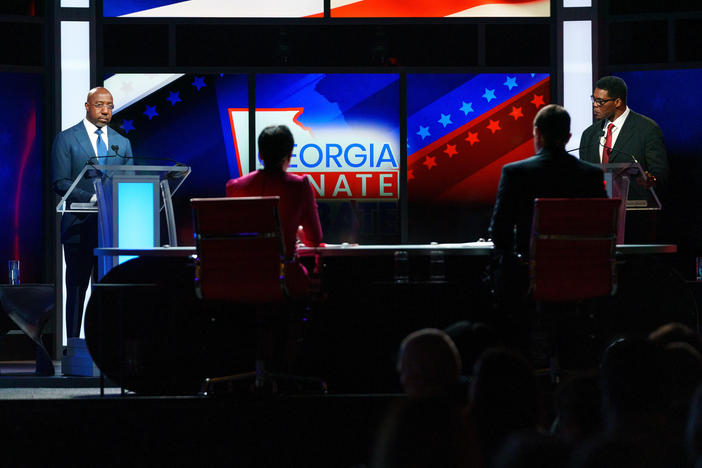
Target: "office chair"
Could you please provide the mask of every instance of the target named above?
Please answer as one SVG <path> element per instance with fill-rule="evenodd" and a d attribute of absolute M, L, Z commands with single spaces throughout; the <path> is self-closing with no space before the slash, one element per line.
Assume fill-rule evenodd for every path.
<path fill-rule="evenodd" d="M 534 203 L 529 259 L 529 288 L 537 307 L 537 324 L 533 324 L 538 331 L 539 319 L 545 322 L 550 340 L 558 340 L 560 326 L 574 309 L 577 315 L 584 299 L 610 296 L 615 294 L 617 287 L 616 248 L 618 210 L 620 199 L 596 198 L 537 198 Z M 557 345 L 552 345 L 549 367 L 553 379 L 558 380 L 559 366 L 558 359 L 559 351 Z"/>
<path fill-rule="evenodd" d="M 286 281 L 286 254 L 280 224 L 278 196 L 272 197 L 210 198 L 191 199 L 197 252 L 195 281 L 197 295 L 204 300 L 224 301 L 231 304 L 251 306 L 257 317 L 257 353 L 255 370 L 241 374 L 207 379 L 203 384 L 202 393 L 211 394 L 223 387 L 232 390 L 234 382 L 252 380 L 254 390 L 268 389 L 277 394 L 279 381 L 286 381 L 298 384 L 319 386 L 319 390 L 326 391 L 326 383 L 320 379 L 269 372 L 265 367 L 266 360 L 272 357 L 275 344 L 271 334 L 276 322 L 287 319 L 292 303 L 289 297 Z"/>
<path fill-rule="evenodd" d="M 529 270 L 530 288 L 536 301 L 551 302 L 577 301 L 585 298 L 611 295 L 615 293 L 617 284 L 615 256 L 619 199 L 574 198 L 570 199 L 553 199 L 537 198 L 534 203 L 530 248 Z"/>

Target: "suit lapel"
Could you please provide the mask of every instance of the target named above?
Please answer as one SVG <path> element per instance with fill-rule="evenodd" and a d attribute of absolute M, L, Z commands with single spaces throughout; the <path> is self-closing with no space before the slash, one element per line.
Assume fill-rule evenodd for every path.
<path fill-rule="evenodd" d="M 604 124 L 604 120 L 600 120 L 595 128 L 596 130 L 593 134 L 590 142 L 588 143 L 591 145 L 588 149 L 591 155 L 591 159 L 590 161 L 596 164 L 600 164 L 600 151 L 599 153 L 600 145 L 600 140 Z"/>
<path fill-rule="evenodd" d="M 119 146 L 119 145 L 116 140 L 117 140 L 115 136 L 118 133 L 108 126 L 107 127 L 107 133 L 109 144 L 108 150 L 107 151 L 107 155 L 113 156 L 117 154 L 113 151 L 112 146 L 116 145 Z"/>
<path fill-rule="evenodd" d="M 628 151 L 624 149 L 627 145 L 628 141 L 632 138 L 635 133 L 636 119 L 634 112 L 630 111 L 629 115 L 621 128 L 620 133 L 613 147 L 614 150 L 612 155 L 612 159 L 617 160 L 621 159 L 625 162 L 631 162 L 629 157 L 624 153 L 628 153 Z"/>
<path fill-rule="evenodd" d="M 96 155 L 91 143 L 84 125 L 81 121 L 80 123 L 72 128 L 74 129 L 73 133 L 78 145 L 81 149 L 86 157 L 95 157 Z"/>

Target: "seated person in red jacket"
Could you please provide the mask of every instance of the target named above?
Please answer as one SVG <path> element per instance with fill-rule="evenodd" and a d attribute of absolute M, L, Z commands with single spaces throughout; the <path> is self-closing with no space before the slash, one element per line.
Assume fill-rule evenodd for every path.
<path fill-rule="evenodd" d="M 279 206 L 281 227 L 284 241 L 286 260 L 289 264 L 287 270 L 287 283 L 289 291 L 292 296 L 304 295 L 309 289 L 310 282 L 305 268 L 295 260 L 296 242 L 298 238 L 306 245 L 312 247 L 320 245 L 322 241 L 322 232 L 314 193 L 307 176 L 298 176 L 286 173 L 292 153 L 294 142 L 292 134 L 286 125 L 266 127 L 258 137 L 259 156 L 265 167 L 240 178 L 229 180 L 226 185 L 226 196 L 231 197 L 260 196 L 280 196 Z"/>

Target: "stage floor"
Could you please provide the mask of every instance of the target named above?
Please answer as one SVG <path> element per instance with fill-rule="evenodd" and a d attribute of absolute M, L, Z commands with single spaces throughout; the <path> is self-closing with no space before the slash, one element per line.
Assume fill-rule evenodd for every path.
<path fill-rule="evenodd" d="M 33 371 L 32 363 L 14 363 L 0 362 L 0 411 L 3 416 L 0 433 L 3 443 L 3 466 L 47 467 L 99 466 L 104 467 L 145 466 L 223 466 L 296 467 L 367 466 L 376 431 L 389 406 L 404 397 L 397 395 L 321 395 L 258 398 L 244 395 L 216 398 L 193 396 L 147 396 L 128 393 L 122 397 L 119 388 L 107 387 L 105 397 L 100 397 L 99 379 L 91 377 L 44 377 L 29 375 L 25 371 Z"/>
<path fill-rule="evenodd" d="M 0 400 L 17 399 L 56 399 L 79 398 L 100 398 L 100 377 L 62 376 L 61 371 L 61 361 L 53 361 L 55 376 L 38 376 L 34 374 L 35 368 L 35 361 L 0 361 Z M 104 395 L 108 397 L 121 396 L 121 389 L 106 379 Z"/>

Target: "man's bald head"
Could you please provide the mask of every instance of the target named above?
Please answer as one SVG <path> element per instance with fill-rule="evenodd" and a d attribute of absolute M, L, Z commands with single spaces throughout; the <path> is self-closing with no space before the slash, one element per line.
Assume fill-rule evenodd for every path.
<path fill-rule="evenodd" d="M 101 128 L 105 126 L 111 121 L 113 108 L 114 107 L 112 94 L 105 88 L 103 87 L 97 87 L 90 90 L 87 96 L 85 105 L 86 111 L 86 119 L 97 127 Z"/>

